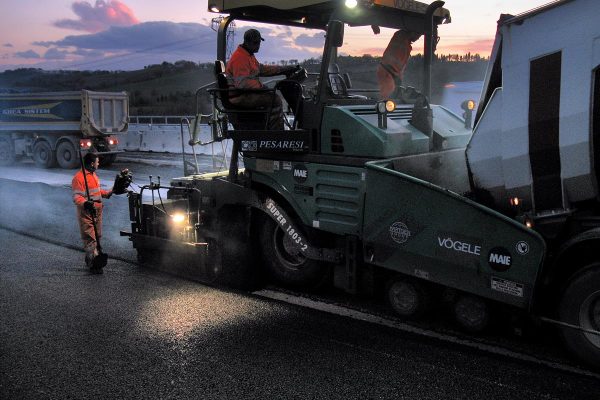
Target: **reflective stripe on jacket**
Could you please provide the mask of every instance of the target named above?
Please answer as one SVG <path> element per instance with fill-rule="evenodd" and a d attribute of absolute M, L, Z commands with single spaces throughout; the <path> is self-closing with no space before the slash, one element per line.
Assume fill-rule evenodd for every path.
<path fill-rule="evenodd" d="M 72 179 L 72 195 L 73 201 L 77 206 L 81 205 L 87 200 L 86 189 L 83 173 L 80 169 Z M 101 201 L 101 197 L 107 198 L 110 191 L 102 190 L 100 187 L 100 183 L 99 179 L 95 173 L 92 173 L 86 170 L 86 176 L 91 201 Z"/>
<path fill-rule="evenodd" d="M 231 80 L 234 87 L 238 88 L 253 89 L 263 88 L 264 86 L 257 77 L 264 76 L 273 76 L 281 74 L 283 67 L 279 66 L 272 66 L 260 64 L 254 55 L 249 53 L 241 44 L 233 53 L 230 59 L 227 63 L 226 74 Z"/>

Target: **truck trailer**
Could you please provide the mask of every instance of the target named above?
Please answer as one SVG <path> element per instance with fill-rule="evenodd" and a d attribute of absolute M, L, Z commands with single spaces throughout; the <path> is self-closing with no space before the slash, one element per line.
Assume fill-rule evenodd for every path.
<path fill-rule="evenodd" d="M 86 152 L 91 151 L 99 154 L 102 165 L 109 166 L 115 159 L 117 154 L 118 136 L 127 132 L 128 124 L 128 97 L 126 92 L 95 92 L 87 90 L 82 91 L 8 94 L 0 94 L 0 165 L 9 165 L 24 157 L 32 157 L 37 167 L 50 168 L 57 165 L 62 168 L 71 169 L 79 166 L 79 151 Z"/>
<path fill-rule="evenodd" d="M 142 202 L 143 191 L 161 189 L 160 183 L 151 183 L 130 197 L 132 232 L 125 232 L 137 250 L 140 261 L 177 260 L 205 275 L 207 281 L 241 287 L 260 284 L 265 277 L 286 286 L 313 287 L 330 284 L 347 292 L 384 295 L 398 315 L 416 319 L 443 298 L 452 302 L 452 311 L 459 325 L 470 331 L 484 330 L 490 318 L 491 303 L 553 324 L 575 356 L 592 365 L 600 365 L 600 232 L 597 171 L 594 161 L 597 152 L 600 46 L 600 26 L 595 21 L 595 0 L 560 1 L 518 16 L 502 15 L 472 131 L 468 111 L 466 120 L 441 106 L 430 104 L 431 74 L 440 23 L 450 23 L 450 13 L 439 0 L 428 4 L 410 0 L 368 0 L 355 2 L 314 0 L 272 1 L 210 0 L 208 10 L 226 14 L 219 25 L 215 71 L 217 86 L 209 91 L 213 97 L 213 141 L 234 140 L 230 169 L 216 174 L 194 174 L 171 180 L 166 200 Z M 318 72 L 301 71 L 286 80 L 300 85 L 302 92 L 289 127 L 280 131 L 266 131 L 269 109 L 246 110 L 229 103 L 230 85 L 224 70 L 229 26 L 235 19 L 325 32 L 322 59 Z M 340 71 L 336 55 L 343 53 L 348 29 L 375 33 L 403 29 L 421 33 L 425 39 L 421 88 L 399 87 L 394 98 L 380 98 L 376 90 L 354 87 L 349 76 Z M 238 167 L 238 153 L 243 157 L 244 170 Z M 277 95 L 272 88 L 262 92 Z"/>

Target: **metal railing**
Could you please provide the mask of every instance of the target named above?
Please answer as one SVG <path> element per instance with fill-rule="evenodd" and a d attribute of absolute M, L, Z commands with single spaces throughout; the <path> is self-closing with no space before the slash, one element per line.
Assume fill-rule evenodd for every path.
<path fill-rule="evenodd" d="M 183 115 L 185 116 L 129 116 L 129 124 L 148 124 L 153 125 L 157 124 L 162 125 L 175 125 L 179 126 L 182 120 L 187 119 L 193 118 L 193 116 Z"/>

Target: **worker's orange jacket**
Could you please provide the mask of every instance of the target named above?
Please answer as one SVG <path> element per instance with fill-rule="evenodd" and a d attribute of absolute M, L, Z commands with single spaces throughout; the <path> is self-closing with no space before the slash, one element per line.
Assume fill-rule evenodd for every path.
<path fill-rule="evenodd" d="M 101 198 L 106 198 L 110 197 L 111 192 L 100 188 L 100 181 L 96 174 L 85 170 L 90 197 L 90 200 L 94 201 L 97 207 L 101 207 Z M 88 200 L 86 193 L 86 189 L 83 172 L 79 170 L 72 179 L 72 194 L 73 202 L 78 206 L 82 206 L 84 202 Z"/>
<path fill-rule="evenodd" d="M 381 97 L 386 98 L 391 95 L 396 87 L 397 83 L 402 81 L 404 72 L 409 59 L 412 48 L 411 41 L 407 32 L 399 29 L 392 37 L 382 56 L 382 58 L 377 70 L 377 78 Z"/>
<path fill-rule="evenodd" d="M 258 78 L 261 76 L 271 76 L 280 75 L 285 67 L 279 66 L 272 66 L 260 64 L 254 55 L 249 53 L 242 45 L 239 45 L 232 55 L 226 66 L 226 75 L 230 78 L 232 85 L 237 88 L 254 89 L 264 88 L 264 86 Z"/>

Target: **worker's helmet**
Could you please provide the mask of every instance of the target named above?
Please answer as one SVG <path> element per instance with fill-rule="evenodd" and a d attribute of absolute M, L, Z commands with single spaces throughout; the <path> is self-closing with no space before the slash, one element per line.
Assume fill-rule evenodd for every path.
<path fill-rule="evenodd" d="M 262 38 L 260 32 L 256 29 L 251 28 L 253 29 L 248 29 L 244 34 L 244 43 L 259 43 L 260 41 L 264 41 L 264 38 Z"/>

